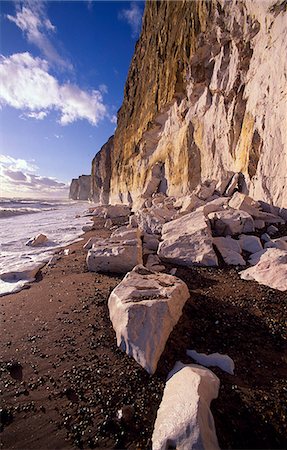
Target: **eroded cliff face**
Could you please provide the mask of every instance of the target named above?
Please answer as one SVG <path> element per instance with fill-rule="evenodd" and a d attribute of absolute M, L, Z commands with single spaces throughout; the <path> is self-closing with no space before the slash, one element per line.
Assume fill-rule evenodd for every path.
<path fill-rule="evenodd" d="M 71 186 L 70 184 L 69 198 L 75 200 L 89 200 L 91 196 L 91 175 L 82 175 L 76 179 L 72 179 Z"/>
<path fill-rule="evenodd" d="M 126 84 L 123 104 L 118 115 L 118 125 L 113 141 L 113 151 L 108 141 L 93 163 L 93 190 L 95 198 L 100 201 L 116 203 L 120 202 L 138 204 L 141 197 L 145 197 L 158 190 L 170 195 L 180 196 L 192 191 L 198 184 L 206 180 L 217 180 L 219 190 L 224 188 L 232 173 L 241 172 L 244 176 L 244 189 L 256 199 L 261 199 L 280 207 L 287 207 L 287 143 L 286 122 L 287 24 L 286 1 L 257 0 L 146 2 L 143 29 L 132 60 Z M 105 193 L 102 200 L 99 189 Z M 97 173 L 105 174 L 97 179 Z"/>
<path fill-rule="evenodd" d="M 91 174 L 92 180 L 91 184 L 92 192 L 92 198 L 95 203 L 99 203 L 104 204 L 109 203 L 110 188 L 111 174 L 111 153 L 113 149 L 113 141 L 114 137 L 112 136 L 96 155 L 92 162 L 92 170 Z"/>

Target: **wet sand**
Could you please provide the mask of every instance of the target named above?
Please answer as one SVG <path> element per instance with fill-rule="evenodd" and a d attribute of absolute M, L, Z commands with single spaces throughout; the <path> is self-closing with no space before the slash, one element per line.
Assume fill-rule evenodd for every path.
<path fill-rule="evenodd" d="M 185 306 L 182 317 L 170 337 L 155 374 L 152 378 L 134 361 L 117 348 L 115 336 L 108 315 L 107 300 L 110 292 L 121 280 L 123 276 L 88 273 L 85 262 L 86 253 L 82 248 L 88 237 L 96 235 L 104 238 L 110 233 L 103 228 L 85 234 L 84 240 L 69 246 L 69 256 L 62 256 L 55 266 L 43 268 L 36 281 L 26 290 L 0 298 L 1 310 L 1 416 L 2 422 L 0 438 L 2 448 L 33 449 L 106 448 L 150 448 L 152 431 L 157 409 L 160 403 L 167 374 L 177 360 L 189 363 L 194 362 L 185 355 L 186 349 L 195 349 L 200 352 L 225 352 L 235 361 L 235 376 L 229 375 L 218 369 L 214 369 L 221 382 L 219 398 L 211 404 L 221 448 L 278 449 L 287 447 L 286 404 L 287 384 L 286 331 L 284 324 L 287 309 L 286 294 L 251 282 L 242 281 L 235 269 L 178 268 L 177 275 L 187 283 L 192 296 Z M 123 418 L 119 420 L 117 413 L 123 408 Z"/>

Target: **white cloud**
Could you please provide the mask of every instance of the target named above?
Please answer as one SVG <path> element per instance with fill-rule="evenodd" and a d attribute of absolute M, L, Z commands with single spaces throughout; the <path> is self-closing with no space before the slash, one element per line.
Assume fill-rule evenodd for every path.
<path fill-rule="evenodd" d="M 105 84 L 101 84 L 99 87 L 100 92 L 104 94 L 107 94 L 108 92 L 108 88 Z"/>
<path fill-rule="evenodd" d="M 16 24 L 23 32 L 28 41 L 38 47 L 49 61 L 49 62 L 66 69 L 72 69 L 72 65 L 61 57 L 54 46 L 51 41 L 52 34 L 55 33 L 56 29 L 47 16 L 45 5 L 42 1 L 25 1 L 22 5 L 18 4 L 16 7 L 16 16 L 7 15 L 8 20 Z"/>
<path fill-rule="evenodd" d="M 141 30 L 142 20 L 142 16 L 143 12 L 141 8 L 138 3 L 132 2 L 129 9 L 124 9 L 120 12 L 119 17 L 121 19 L 126 21 L 130 26 L 132 30 L 132 37 L 135 37 L 134 38 L 138 36 Z"/>
<path fill-rule="evenodd" d="M 60 197 L 67 198 L 69 188 L 67 184 L 50 177 L 43 177 L 32 172 L 38 169 L 35 165 L 23 159 L 18 159 L 5 155 L 0 155 L 0 176 L 1 196 L 25 197 L 41 198 L 45 197 L 56 198 Z"/>
<path fill-rule="evenodd" d="M 99 121 L 107 115 L 107 109 L 103 102 L 101 91 L 94 90 L 90 92 L 84 91 L 75 85 L 69 84 L 60 84 L 56 78 L 49 74 L 49 66 L 47 61 L 37 57 L 35 59 L 29 52 L 22 53 L 14 54 L 9 57 L 0 56 L 0 82 L 2 85 L 0 92 L 0 105 L 8 105 L 18 109 L 23 109 L 27 115 L 27 109 L 31 113 L 36 113 L 41 116 L 53 109 L 59 111 L 61 115 L 59 121 L 62 125 L 66 125 L 80 119 L 86 119 L 93 125 L 97 125 Z"/>
<path fill-rule="evenodd" d="M 43 120 L 48 114 L 48 112 L 42 111 L 38 111 L 40 112 L 36 112 L 24 113 L 25 116 L 29 118 L 33 118 L 37 120 Z"/>
<path fill-rule="evenodd" d="M 13 171 L 23 171 L 34 172 L 38 170 L 38 167 L 35 165 L 33 160 L 28 161 L 23 159 L 15 158 L 12 157 L 7 155 L 1 154 L 0 155 L 0 165 L 2 168 L 6 168 Z"/>

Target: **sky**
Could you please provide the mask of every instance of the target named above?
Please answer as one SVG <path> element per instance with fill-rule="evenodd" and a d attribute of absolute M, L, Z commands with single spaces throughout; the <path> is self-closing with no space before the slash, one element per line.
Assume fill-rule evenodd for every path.
<path fill-rule="evenodd" d="M 136 42 L 140 34 L 144 2 L 101 1 L 42 1 L 38 0 L 14 1 L 0 1 L 0 197 L 51 198 L 67 197 L 71 179 L 91 172 L 91 160 L 115 130 L 117 112 L 122 103 L 124 86 Z"/>

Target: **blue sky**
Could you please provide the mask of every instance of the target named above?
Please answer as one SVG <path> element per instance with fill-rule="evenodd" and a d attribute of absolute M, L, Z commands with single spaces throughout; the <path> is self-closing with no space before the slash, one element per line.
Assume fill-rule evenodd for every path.
<path fill-rule="evenodd" d="M 84 173 L 90 173 L 91 160 L 100 148 L 114 132 L 116 125 L 116 114 L 122 102 L 124 85 L 137 38 L 140 32 L 144 2 L 101 1 L 28 1 L 0 1 L 1 38 L 0 45 L 0 154 L 0 196 L 47 197 L 67 196 L 67 186 L 72 178 Z"/>

